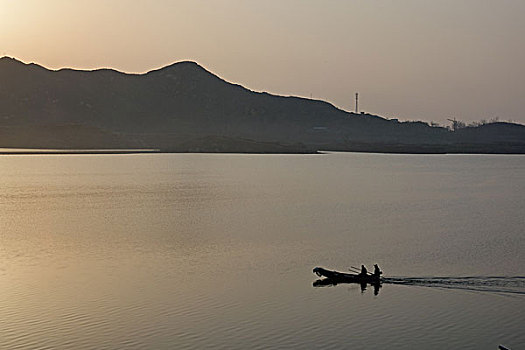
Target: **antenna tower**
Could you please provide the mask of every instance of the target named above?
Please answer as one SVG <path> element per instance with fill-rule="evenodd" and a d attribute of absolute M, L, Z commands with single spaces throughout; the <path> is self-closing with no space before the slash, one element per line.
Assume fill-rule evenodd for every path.
<path fill-rule="evenodd" d="M 355 113 L 357 114 L 359 113 L 358 102 L 358 98 L 359 94 L 357 93 L 355 93 Z"/>

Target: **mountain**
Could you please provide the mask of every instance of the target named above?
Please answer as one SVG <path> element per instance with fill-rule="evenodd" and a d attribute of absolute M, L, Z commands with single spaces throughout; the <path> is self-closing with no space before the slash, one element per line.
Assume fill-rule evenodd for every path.
<path fill-rule="evenodd" d="M 373 115 L 348 113 L 324 101 L 254 92 L 239 85 L 229 83 L 193 62 L 180 62 L 143 74 L 127 74 L 109 69 L 88 71 L 65 69 L 54 71 L 35 64 L 25 64 L 12 58 L 0 58 L 0 147 L 75 148 L 158 148 L 166 151 L 243 152 L 309 152 L 319 150 L 345 150 L 411 152 L 444 152 L 458 145 L 497 145 L 520 145 L 525 143 L 525 133 L 519 125 L 513 124 L 465 130 L 461 136 L 459 132 L 453 133 L 444 128 L 430 126 L 422 122 L 400 122 Z"/>

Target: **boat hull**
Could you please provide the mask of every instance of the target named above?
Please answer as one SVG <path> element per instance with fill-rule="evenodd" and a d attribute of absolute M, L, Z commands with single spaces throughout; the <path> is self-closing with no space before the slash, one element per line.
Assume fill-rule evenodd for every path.
<path fill-rule="evenodd" d="M 345 273 L 332 270 L 328 270 L 321 267 L 317 267 L 313 269 L 313 273 L 320 277 L 324 277 L 332 281 L 338 282 L 351 283 L 358 283 L 363 284 L 361 283 L 372 284 L 378 284 L 381 282 L 381 278 L 379 276 L 371 275 L 361 276 L 363 275 Z"/>

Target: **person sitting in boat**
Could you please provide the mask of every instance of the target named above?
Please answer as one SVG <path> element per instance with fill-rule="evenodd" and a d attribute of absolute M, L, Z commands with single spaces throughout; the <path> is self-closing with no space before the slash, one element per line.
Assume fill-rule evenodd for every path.
<path fill-rule="evenodd" d="M 368 275 L 368 272 L 365 266 L 363 264 L 361 267 L 361 271 L 359 275 L 364 277 Z"/>
<path fill-rule="evenodd" d="M 379 276 L 383 273 L 382 272 L 376 263 L 375 265 L 374 263 L 374 270 L 373 275 L 376 277 L 381 277 Z"/>

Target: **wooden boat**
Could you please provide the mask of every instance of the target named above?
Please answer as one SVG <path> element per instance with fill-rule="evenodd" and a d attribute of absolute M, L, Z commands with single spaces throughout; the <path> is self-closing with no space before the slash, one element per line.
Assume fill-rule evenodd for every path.
<path fill-rule="evenodd" d="M 345 273 L 331 270 L 328 270 L 321 267 L 316 267 L 313 269 L 313 273 L 320 277 L 324 277 L 332 282 L 341 283 L 349 283 L 372 284 L 380 284 L 381 280 L 380 276 L 373 275 L 369 274 L 365 276 L 358 274 Z"/>

